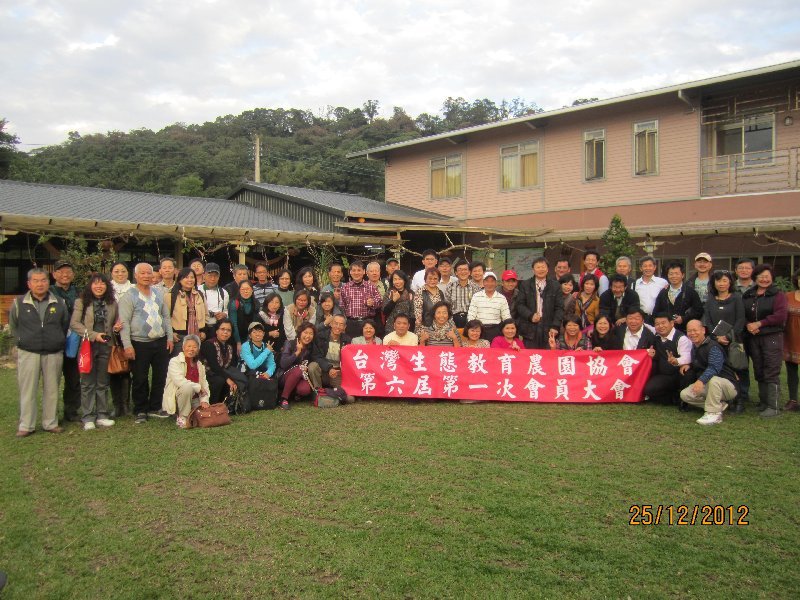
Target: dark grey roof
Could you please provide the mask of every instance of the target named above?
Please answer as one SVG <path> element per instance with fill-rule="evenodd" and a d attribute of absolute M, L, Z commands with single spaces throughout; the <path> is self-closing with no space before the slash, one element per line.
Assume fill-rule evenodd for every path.
<path fill-rule="evenodd" d="M 48 217 L 60 219 L 82 219 L 126 223 L 251 229 L 311 233 L 322 232 L 323 230 L 299 221 L 256 209 L 248 205 L 221 199 L 199 198 L 117 190 L 0 180 L 0 215 Z"/>
<path fill-rule="evenodd" d="M 399 205 L 373 200 L 360 195 L 263 183 L 259 183 L 248 181 L 235 190 L 228 198 L 233 198 L 243 189 L 247 189 L 268 194 L 303 203 L 326 211 L 335 213 L 343 217 L 347 214 L 367 214 L 384 216 L 388 219 L 396 218 L 400 219 L 407 218 L 450 221 L 450 218 L 440 214 L 414 209 Z"/>

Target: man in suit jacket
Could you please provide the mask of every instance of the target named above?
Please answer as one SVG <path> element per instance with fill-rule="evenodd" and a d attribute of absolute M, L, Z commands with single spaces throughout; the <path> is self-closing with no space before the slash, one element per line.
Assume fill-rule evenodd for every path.
<path fill-rule="evenodd" d="M 549 267 L 544 257 L 538 257 L 532 262 L 533 275 L 530 279 L 520 282 L 518 287 L 519 293 L 516 301 L 518 330 L 527 349 L 548 349 L 549 332 L 554 330 L 556 337 L 559 333 L 564 311 L 560 285 L 557 281 L 548 277 Z"/>
<path fill-rule="evenodd" d="M 645 312 L 640 308 L 631 308 L 628 312 L 625 323 L 616 327 L 614 332 L 621 341 L 623 350 L 647 349 L 651 358 L 655 356 L 655 348 L 656 337 L 653 327 L 645 323 Z"/>
<path fill-rule="evenodd" d="M 674 316 L 675 327 L 684 332 L 688 321 L 694 319 L 702 319 L 703 311 L 703 305 L 698 294 L 692 286 L 684 283 L 685 274 L 683 265 L 678 262 L 668 264 L 667 278 L 669 282 L 669 286 L 658 293 L 653 314 L 668 313 Z"/>
<path fill-rule="evenodd" d="M 600 314 L 607 316 L 611 322 L 620 325 L 624 323 L 629 310 L 632 308 L 639 308 L 639 299 L 638 295 L 635 291 L 628 289 L 627 277 L 617 274 L 611 277 L 610 289 L 603 292 L 600 296 Z"/>

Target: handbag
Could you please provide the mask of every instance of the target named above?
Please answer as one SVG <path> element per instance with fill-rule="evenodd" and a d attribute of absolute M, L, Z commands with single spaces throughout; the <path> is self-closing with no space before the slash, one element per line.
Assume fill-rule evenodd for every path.
<path fill-rule="evenodd" d="M 728 356 L 727 356 L 729 365 L 735 370 L 743 370 L 748 369 L 748 358 L 742 342 L 731 341 L 728 350 Z"/>
<path fill-rule="evenodd" d="M 231 423 L 228 409 L 225 403 L 216 403 L 208 406 L 207 408 L 197 407 L 190 413 L 188 421 L 191 427 L 207 428 L 228 425 Z"/>
<path fill-rule="evenodd" d="M 278 381 L 274 378 L 265 379 L 258 377 L 255 373 L 251 373 L 248 377 L 247 395 L 246 404 L 246 410 L 268 410 L 276 408 L 278 397 Z"/>
<path fill-rule="evenodd" d="M 80 350 L 78 356 L 78 369 L 79 373 L 84 374 L 92 373 L 92 353 L 91 342 L 89 341 L 88 334 L 85 334 L 80 346 Z"/>
<path fill-rule="evenodd" d="M 245 414 L 245 410 L 241 391 L 238 389 L 235 391 L 230 391 L 224 401 L 224 403 L 228 409 L 229 415 L 238 415 Z"/>
<path fill-rule="evenodd" d="M 67 358 L 76 358 L 81 344 L 81 336 L 72 330 L 70 330 L 67 335 L 66 340 L 65 349 L 64 353 Z"/>
<path fill-rule="evenodd" d="M 124 349 L 121 345 L 112 346 L 108 364 L 108 374 L 122 374 L 130 372 L 130 366 L 129 361 L 125 354 Z"/>

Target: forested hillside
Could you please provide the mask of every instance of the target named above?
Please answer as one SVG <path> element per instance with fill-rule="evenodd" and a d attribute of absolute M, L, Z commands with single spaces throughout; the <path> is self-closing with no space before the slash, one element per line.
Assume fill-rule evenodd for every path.
<path fill-rule="evenodd" d="M 348 152 L 537 112 L 537 105 L 518 99 L 496 103 L 487 99 L 469 102 L 461 98 L 447 98 L 439 115 L 423 113 L 414 118 L 396 106 L 390 119 L 378 117 L 378 101 L 368 100 L 361 108 L 330 107 L 318 114 L 307 110 L 259 108 L 236 115 L 227 115 L 199 125 L 177 123 L 155 132 L 148 129 L 91 134 L 71 132 L 64 143 L 26 153 L 14 151 L 6 176 L 16 180 L 224 198 L 241 180 L 254 178 L 254 139 L 260 135 L 262 181 L 287 185 L 356 193 L 375 199 L 383 199 L 383 166 L 379 162 L 345 159 Z"/>

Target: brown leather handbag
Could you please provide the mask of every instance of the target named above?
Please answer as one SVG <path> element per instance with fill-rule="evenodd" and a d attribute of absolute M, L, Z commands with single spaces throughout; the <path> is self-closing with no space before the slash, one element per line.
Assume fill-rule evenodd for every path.
<path fill-rule="evenodd" d="M 116 343 L 111 348 L 111 352 L 109 356 L 108 367 L 107 369 L 109 374 L 121 374 L 130 372 L 130 364 L 128 359 L 125 354 L 120 334 L 118 333 L 114 333 Z"/>
<path fill-rule="evenodd" d="M 108 362 L 108 374 L 119 374 L 128 373 L 130 370 L 130 366 L 129 361 L 125 355 L 124 348 L 121 346 L 112 346 Z"/>
<path fill-rule="evenodd" d="M 207 409 L 199 406 L 190 413 L 188 421 L 191 427 L 207 428 L 228 425 L 232 423 L 229 415 L 229 411 L 225 403 L 210 404 Z"/>

